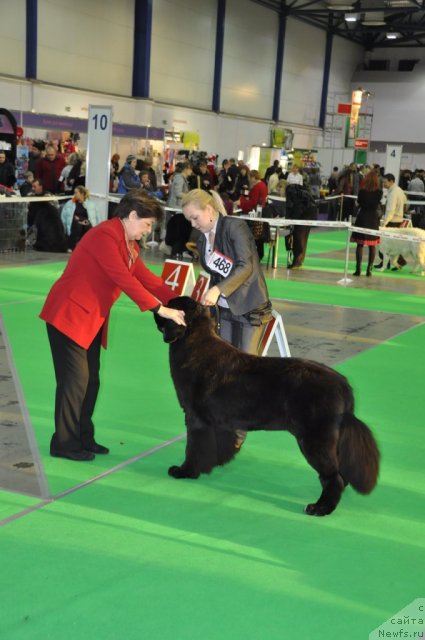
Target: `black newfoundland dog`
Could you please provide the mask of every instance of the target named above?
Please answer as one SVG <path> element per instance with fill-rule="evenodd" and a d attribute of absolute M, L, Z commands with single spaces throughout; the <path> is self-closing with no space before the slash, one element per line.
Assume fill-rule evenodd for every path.
<path fill-rule="evenodd" d="M 187 431 L 186 457 L 182 465 L 170 467 L 168 474 L 176 478 L 198 478 L 201 473 L 208 473 L 216 466 L 230 461 L 235 455 L 235 430 L 286 430 L 294 435 L 305 458 L 319 474 L 322 492 L 317 502 L 306 505 L 305 512 L 310 515 L 322 516 L 332 513 L 338 504 L 345 486 L 350 483 L 357 492 L 369 494 L 376 485 L 379 468 L 379 453 L 377 445 L 369 428 L 354 415 L 354 400 L 352 390 L 345 377 L 322 364 L 298 358 L 259 357 L 245 354 L 220 338 L 215 332 L 215 321 L 211 317 L 210 310 L 187 296 L 172 299 L 168 306 L 185 311 L 186 327 L 155 315 L 156 321 L 165 342 L 170 344 L 170 367 L 179 402 L 184 411 Z"/>

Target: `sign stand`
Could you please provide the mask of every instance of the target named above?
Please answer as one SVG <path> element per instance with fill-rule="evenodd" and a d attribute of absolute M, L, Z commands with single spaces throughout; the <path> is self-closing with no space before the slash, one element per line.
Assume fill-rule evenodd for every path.
<path fill-rule="evenodd" d="M 192 263 L 170 259 L 165 260 L 161 277 L 167 285 L 171 287 L 176 297 L 178 296 L 185 295 L 190 296 L 194 290 L 195 284 L 195 275 Z"/>
<path fill-rule="evenodd" d="M 101 106 L 89 105 L 88 126 L 86 181 L 86 185 L 89 189 L 91 193 L 99 196 L 99 200 L 96 204 L 102 219 L 106 220 L 108 216 L 108 200 L 110 173 L 110 167 L 111 147 L 113 118 L 111 106 Z"/>
<path fill-rule="evenodd" d="M 353 282 L 353 280 L 348 277 L 348 269 L 349 253 L 351 232 L 347 228 L 346 252 L 345 254 L 344 273 L 344 277 L 336 283 L 344 286 Z M 352 223 L 352 218 L 350 215 L 349 220 L 350 227 Z"/>
<path fill-rule="evenodd" d="M 283 323 L 282 316 L 274 310 L 272 310 L 272 318 L 266 326 L 259 348 L 259 355 L 265 357 L 267 354 L 273 339 L 276 339 L 279 351 L 281 357 L 290 357 L 291 355 Z"/>

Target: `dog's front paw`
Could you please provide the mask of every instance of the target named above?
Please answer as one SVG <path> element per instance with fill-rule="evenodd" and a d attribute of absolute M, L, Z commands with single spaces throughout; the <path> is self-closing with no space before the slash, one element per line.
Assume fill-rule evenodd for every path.
<path fill-rule="evenodd" d="M 334 511 L 335 507 L 329 505 L 316 503 L 312 503 L 307 505 L 304 509 L 304 511 L 307 515 L 316 516 L 323 516 L 328 515 Z"/>
<path fill-rule="evenodd" d="M 168 470 L 168 475 L 175 478 L 179 479 L 184 478 L 188 478 L 195 479 L 199 477 L 199 473 L 192 472 L 186 467 L 183 465 L 181 466 L 171 466 Z"/>

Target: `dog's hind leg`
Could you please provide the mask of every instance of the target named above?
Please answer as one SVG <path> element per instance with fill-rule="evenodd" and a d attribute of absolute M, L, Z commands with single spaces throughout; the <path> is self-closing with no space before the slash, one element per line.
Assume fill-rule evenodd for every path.
<path fill-rule="evenodd" d="M 305 513 L 309 515 L 322 516 L 327 515 L 333 512 L 338 504 L 345 486 L 344 480 L 339 473 L 337 451 L 337 431 L 334 435 L 328 435 L 326 440 L 298 439 L 299 446 L 309 464 L 319 473 L 319 479 L 322 486 L 322 492 L 317 502 L 309 504 L 305 507 Z"/>
<path fill-rule="evenodd" d="M 173 466 L 169 468 L 168 474 L 175 478 L 190 478 L 194 479 L 198 478 L 201 473 L 208 473 L 218 464 L 217 459 L 217 446 L 214 432 L 211 427 L 204 426 L 195 428 L 190 427 L 187 422 L 187 439 L 185 460 L 181 466 Z"/>
<path fill-rule="evenodd" d="M 234 430 L 222 429 L 216 429 L 215 431 L 217 451 L 217 464 L 221 465 L 225 464 L 234 458 L 237 450 L 236 447 L 237 436 Z"/>

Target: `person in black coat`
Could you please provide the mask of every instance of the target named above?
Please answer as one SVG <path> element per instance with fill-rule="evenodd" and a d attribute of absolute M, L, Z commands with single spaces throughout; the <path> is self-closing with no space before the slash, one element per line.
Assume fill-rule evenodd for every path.
<path fill-rule="evenodd" d="M 286 188 L 286 217 L 295 220 L 300 219 L 309 220 L 313 220 L 317 219 L 317 207 L 311 194 L 305 186 L 297 184 L 288 184 Z M 305 257 L 309 235 L 311 227 L 304 225 L 294 225 L 293 236 L 293 258 L 292 263 L 287 266 L 291 269 L 302 267 Z"/>
<path fill-rule="evenodd" d="M 5 186 L 9 188 L 13 187 L 16 180 L 14 167 L 13 167 L 12 163 L 7 160 L 6 152 L 4 150 L 0 150 L 0 184 Z"/>
<path fill-rule="evenodd" d="M 355 222 L 355 226 L 375 230 L 379 230 L 379 220 L 380 204 L 383 192 L 379 187 L 379 177 L 375 171 L 371 170 L 364 179 L 362 187 L 359 191 L 357 201 L 360 208 Z M 380 242 L 379 236 L 375 236 L 359 233 L 361 232 L 353 232 L 351 238 L 357 244 L 356 253 L 356 269 L 353 275 L 360 277 L 363 252 L 363 247 L 368 245 L 369 255 L 366 276 L 370 277 L 372 274 L 372 269 L 375 259 L 376 247 Z"/>
<path fill-rule="evenodd" d="M 44 201 L 38 202 L 34 201 L 29 204 L 27 222 L 29 231 L 32 227 L 36 232 L 36 238 L 33 247 L 36 251 L 57 252 L 67 252 L 67 241 L 63 224 L 58 210 L 54 204 L 50 201 Z M 33 192 L 28 195 L 40 196 L 38 197 L 52 195 L 45 191 L 42 183 L 38 180 L 34 180 L 33 185 Z"/>

